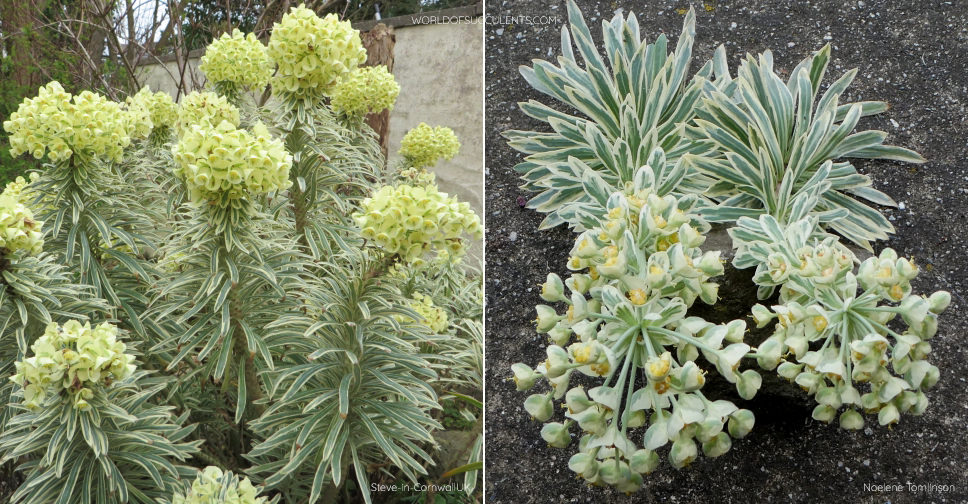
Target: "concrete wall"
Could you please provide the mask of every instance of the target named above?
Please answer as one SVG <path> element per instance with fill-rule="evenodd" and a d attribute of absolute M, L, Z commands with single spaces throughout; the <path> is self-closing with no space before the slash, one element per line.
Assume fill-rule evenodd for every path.
<path fill-rule="evenodd" d="M 483 24 L 448 24 L 396 27 L 394 75 L 402 90 L 390 117 L 390 138 L 389 149 L 391 162 L 396 158 L 402 136 L 411 128 L 423 121 L 432 126 L 442 125 L 453 129 L 461 142 L 460 152 L 453 160 L 440 162 L 435 168 L 441 190 L 457 195 L 463 200 L 470 202 L 478 214 L 482 216 L 483 200 Z"/>

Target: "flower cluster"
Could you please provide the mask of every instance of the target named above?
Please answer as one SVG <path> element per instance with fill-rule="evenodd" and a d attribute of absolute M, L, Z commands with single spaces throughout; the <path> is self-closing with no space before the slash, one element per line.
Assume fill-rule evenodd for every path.
<path fill-rule="evenodd" d="M 14 182 L 9 183 L 0 196 L 0 254 L 7 259 L 20 251 L 26 251 L 26 255 L 38 255 L 42 250 L 44 242 L 42 228 L 43 222 L 35 220 L 32 212 L 23 201 L 22 192 L 27 183 L 22 177 L 18 177 Z"/>
<path fill-rule="evenodd" d="M 208 45 L 204 54 L 201 59 L 200 69 L 212 83 L 229 83 L 234 85 L 255 88 L 262 88 L 267 85 L 273 70 L 266 48 L 256 37 L 253 33 L 245 35 L 235 28 L 231 34 L 225 33 Z"/>
<path fill-rule="evenodd" d="M 922 414 L 928 406 L 928 400 L 923 391 L 933 386 L 939 378 L 939 370 L 925 360 L 931 349 L 929 341 L 937 331 L 937 316 L 950 304 L 950 294 L 941 290 L 927 298 L 911 295 L 910 281 L 918 274 L 916 266 L 890 249 L 861 263 L 855 276 L 852 270 L 854 258 L 850 251 L 819 255 L 820 251 L 832 251 L 822 245 L 813 248 L 813 254 L 805 254 L 804 265 L 795 269 L 813 274 L 789 276 L 781 290 L 786 301 L 770 310 L 760 304 L 753 308 L 754 319 L 761 328 L 776 318 L 775 332 L 756 349 L 760 367 L 776 370 L 780 375 L 798 384 L 818 402 L 812 417 L 831 423 L 841 409 L 839 424 L 843 429 L 861 429 L 866 423 L 858 410 L 877 415 L 880 426 L 896 423 L 902 413 Z M 900 334 L 887 326 L 898 314 L 907 325 L 907 330 Z M 866 391 L 859 390 L 857 385 L 869 384 Z M 816 350 L 810 350 L 811 344 L 820 342 Z"/>
<path fill-rule="evenodd" d="M 412 297 L 409 306 L 420 315 L 421 320 L 416 321 L 408 317 L 398 317 L 399 321 L 407 323 L 418 322 L 426 326 L 436 333 L 442 333 L 446 331 L 449 326 L 447 313 L 442 309 L 436 306 L 431 297 L 415 291 Z"/>
<path fill-rule="evenodd" d="M 829 237 L 812 245 L 804 245 L 796 249 L 792 257 L 782 251 L 776 251 L 769 254 L 764 262 L 759 265 L 754 275 L 754 282 L 761 286 L 781 286 L 780 291 L 781 301 L 804 301 L 814 294 L 811 289 L 817 286 L 830 286 L 842 281 L 853 268 L 855 259 L 854 254 L 833 237 Z M 788 282 L 791 277 L 803 279 L 807 282 Z"/>
<path fill-rule="evenodd" d="M 146 85 L 137 93 L 125 99 L 126 105 L 129 112 L 140 125 L 137 129 L 139 134 L 133 136 L 143 137 L 149 135 L 151 132 L 169 128 L 176 123 L 178 113 L 178 108 L 168 93 L 162 92 L 153 93 Z"/>
<path fill-rule="evenodd" d="M 250 479 L 234 475 L 231 471 L 225 472 L 215 466 L 207 466 L 193 482 L 186 495 L 179 494 L 173 495 L 172 504 L 263 504 L 267 502 L 267 497 L 258 497 L 259 489 L 251 484 Z"/>
<path fill-rule="evenodd" d="M 179 137 L 196 125 L 201 126 L 206 124 L 216 126 L 225 121 L 238 128 L 240 122 L 240 111 L 224 97 L 211 92 L 200 92 L 196 91 L 187 95 L 179 104 L 175 125 L 176 131 Z"/>
<path fill-rule="evenodd" d="M 537 305 L 537 331 L 550 337 L 546 360 L 534 368 L 518 362 L 511 367 L 518 390 L 530 389 L 542 377 L 552 386 L 550 391 L 529 396 L 524 407 L 537 421 L 548 422 L 554 415 L 553 401 L 564 399 L 567 410 L 564 421 L 546 423 L 540 434 L 553 447 L 568 447 L 572 425 L 580 429 L 579 451 L 569 460 L 569 467 L 591 484 L 608 484 L 628 493 L 642 486 L 642 475 L 652 472 L 660 464 L 657 450 L 671 442 L 667 460 L 677 468 L 690 464 L 701 452 L 713 458 L 730 450 L 732 439 L 744 437 L 753 426 L 753 414 L 725 400 L 710 400 L 701 392 L 706 374 L 695 362 L 700 353 L 748 400 L 760 389 L 761 377 L 755 370 L 739 371 L 739 362 L 751 349 L 743 340 L 746 327 L 742 319 L 719 325 L 685 314 L 696 297 L 714 303 L 718 287 L 707 280 L 724 272 L 718 253 L 702 253 L 698 248 L 710 226 L 692 211 L 697 198 L 658 197 L 648 189 L 615 192 L 608 200 L 606 215 L 577 238 L 568 267 L 575 272 L 564 282 L 555 274 L 549 274 L 540 294 L 544 301 L 568 305 L 563 315 L 549 305 Z M 605 384 L 586 390 L 582 386 L 570 387 L 570 379 L 576 373 L 605 379 Z M 641 447 L 630 438 L 629 429 L 647 427 Z M 646 378 L 646 386 L 635 389 L 640 374 Z"/>
<path fill-rule="evenodd" d="M 386 66 L 381 65 L 374 67 L 361 67 L 354 70 L 337 84 L 331 95 L 331 104 L 334 110 L 350 116 L 362 116 L 368 113 L 381 111 L 385 109 L 392 109 L 400 91 L 400 87 Z"/>
<path fill-rule="evenodd" d="M 192 201 L 214 200 L 222 198 L 230 200 L 243 197 L 249 193 L 264 193 L 288 188 L 291 184 L 289 173 L 292 163 L 292 156 L 287 153 L 281 140 L 272 138 L 263 123 L 256 123 L 251 132 L 240 129 L 226 120 L 215 126 L 207 123 L 194 126 L 184 133 L 172 151 L 176 164 L 175 175 L 185 181 Z"/>
<path fill-rule="evenodd" d="M 75 154 L 87 157 L 101 156 L 115 161 L 120 160 L 124 148 L 129 145 L 128 117 L 118 104 L 96 93 L 85 91 L 73 96 L 65 91 L 55 80 L 40 88 L 37 97 L 25 99 L 16 112 L 12 113 L 3 126 L 10 136 L 11 155 L 16 156 L 27 152 L 39 160 L 46 154 L 53 163 L 65 161 Z"/>
<path fill-rule="evenodd" d="M 429 167 L 434 165 L 441 159 L 451 159 L 459 152 L 460 144 L 453 130 L 444 126 L 431 127 L 424 123 L 420 123 L 417 127 L 413 128 L 406 133 L 401 141 L 400 153 L 412 167 Z"/>
<path fill-rule="evenodd" d="M 94 396 L 94 389 L 102 385 L 108 386 L 114 381 L 125 379 L 135 371 L 134 356 L 125 353 L 127 349 L 126 345 L 117 339 L 118 330 L 113 324 L 103 323 L 92 329 L 89 322 L 82 324 L 74 319 L 60 326 L 56 323 L 49 324 L 44 334 L 30 347 L 34 355 L 15 363 L 16 373 L 10 380 L 22 387 L 25 406 L 32 409 L 42 406 L 48 396 L 59 396 L 64 390 L 69 393 L 76 408 L 82 410 L 90 408 L 88 401 Z"/>
<path fill-rule="evenodd" d="M 273 90 L 296 97 L 316 99 L 328 92 L 339 80 L 366 60 L 366 53 L 357 30 L 353 29 L 349 21 L 341 21 L 334 13 L 321 18 L 302 4 L 290 10 L 273 28 L 268 45 L 268 54 L 278 66 L 278 71 L 272 80 Z"/>
<path fill-rule="evenodd" d="M 436 175 L 424 168 L 419 168 L 411 167 L 403 170 L 397 175 L 399 179 L 411 185 L 425 185 L 436 184 Z"/>
<path fill-rule="evenodd" d="M 707 304 L 716 303 L 719 285 L 707 280 L 724 272 L 718 251 L 702 252 L 699 248 L 711 226 L 692 211 L 697 199 L 691 197 L 678 200 L 670 195 L 659 197 L 650 188 L 636 191 L 630 190 L 614 193 L 607 202 L 605 215 L 598 226 L 584 232 L 578 236 L 567 265 L 573 271 L 588 269 L 588 278 L 592 287 L 614 282 L 636 304 L 642 304 L 651 296 L 680 297 L 690 307 L 698 296 Z"/>
<path fill-rule="evenodd" d="M 29 175 L 29 181 L 19 175 L 14 181 L 8 182 L 3 191 L 4 195 L 12 196 L 19 201 L 26 204 L 31 197 L 24 191 L 27 191 L 30 185 L 38 181 L 40 177 L 39 173 L 34 172 Z"/>
<path fill-rule="evenodd" d="M 440 191 L 435 185 L 413 186 L 404 184 L 396 186 L 383 186 L 373 196 L 363 200 L 361 211 L 354 213 L 353 217 L 362 230 L 362 236 L 389 252 L 400 255 L 404 261 L 422 264 L 424 254 L 433 250 L 448 250 L 453 258 L 459 258 L 465 252 L 465 243 L 462 237 L 465 233 L 479 239 L 482 233 L 480 220 L 467 203 Z"/>

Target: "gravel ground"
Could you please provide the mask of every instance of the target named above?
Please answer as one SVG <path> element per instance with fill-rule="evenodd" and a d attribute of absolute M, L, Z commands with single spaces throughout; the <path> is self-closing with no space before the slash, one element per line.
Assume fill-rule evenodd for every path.
<path fill-rule="evenodd" d="M 858 502 L 899 503 L 968 502 L 968 354 L 963 343 L 968 323 L 968 259 L 961 242 L 968 233 L 968 15 L 968 3 L 953 1 L 810 1 L 758 0 L 697 4 L 697 37 L 693 70 L 724 43 L 734 72 L 740 56 L 771 48 L 779 71 L 789 72 L 798 61 L 830 40 L 833 48 L 827 83 L 852 67 L 860 71 L 845 100 L 885 100 L 892 106 L 888 113 L 862 120 L 862 128 L 888 131 L 890 143 L 916 149 L 929 160 L 920 167 L 887 162 L 859 163 L 858 169 L 873 176 L 876 186 L 902 204 L 900 209 L 883 209 L 898 230 L 886 245 L 914 258 L 923 269 L 914 286 L 919 293 L 943 288 L 953 292 L 954 302 L 942 316 L 930 360 L 942 369 L 941 381 L 929 393 L 932 404 L 923 417 L 906 416 L 892 429 L 878 427 L 875 422 L 862 432 L 849 432 L 810 420 L 811 403 L 803 395 L 772 395 L 767 389 L 745 406 L 754 410 L 758 420 L 753 432 L 718 459 L 699 458 L 691 467 L 677 471 L 666 464 L 646 479 L 646 488 L 630 497 L 607 488 L 588 488 L 567 469 L 567 460 L 576 448 L 551 449 L 539 438 L 540 424 L 530 420 L 522 405 L 527 393 L 515 391 L 508 379 L 510 363 L 522 361 L 533 365 L 543 359 L 544 343 L 531 324 L 541 282 L 550 271 L 561 273 L 574 235 L 564 228 L 538 232 L 541 214 L 521 207 L 526 195 L 512 166 L 521 159 L 499 135 L 504 129 L 532 129 L 539 126 L 519 111 L 515 103 L 532 98 L 554 103 L 529 88 L 516 69 L 534 58 L 553 59 L 560 53 L 559 31 L 566 18 L 564 2 L 545 0 L 490 0 L 486 10 L 493 23 L 486 26 L 487 204 L 487 345 L 486 500 L 495 503 L 593 502 Z M 644 34 L 652 39 L 662 30 L 677 41 L 686 2 L 579 1 L 599 42 L 601 22 L 620 10 L 636 12 Z M 507 16 L 552 16 L 550 24 L 506 24 Z M 908 484 L 936 486 L 915 489 Z M 939 492 L 940 484 L 954 488 Z"/>

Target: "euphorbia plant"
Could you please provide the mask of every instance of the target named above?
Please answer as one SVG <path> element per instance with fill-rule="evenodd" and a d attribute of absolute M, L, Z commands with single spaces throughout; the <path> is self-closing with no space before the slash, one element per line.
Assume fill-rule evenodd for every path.
<path fill-rule="evenodd" d="M 730 450 L 732 437 L 744 437 L 753 426 L 753 414 L 725 400 L 710 400 L 701 391 L 706 375 L 695 361 L 700 353 L 747 399 L 755 394 L 762 380 L 754 370 L 738 371 L 739 362 L 751 348 L 743 342 L 745 323 L 740 319 L 721 326 L 685 314 L 697 297 L 708 303 L 716 302 L 718 286 L 708 280 L 724 271 L 717 252 L 703 252 L 699 249 L 710 226 L 694 212 L 696 197 L 657 196 L 647 184 L 612 194 L 605 203 L 606 217 L 591 226 L 592 216 L 583 221 L 588 230 L 578 236 L 567 267 L 576 272 L 565 282 L 572 293 L 567 297 L 561 278 L 550 273 L 541 293 L 543 300 L 569 305 L 563 316 L 546 305 L 538 305 L 537 329 L 550 337 L 546 361 L 533 370 L 521 363 L 512 366 L 519 391 L 530 388 L 539 377 L 549 380 L 552 390 L 528 396 L 524 406 L 536 420 L 546 422 L 554 416 L 553 400 L 564 398 L 567 408 L 564 422 L 547 423 L 540 434 L 551 446 L 566 447 L 571 443 L 570 428 L 576 423 L 583 435 L 568 466 L 591 484 L 606 483 L 630 493 L 642 486 L 642 475 L 652 472 L 659 464 L 658 449 L 672 441 L 668 457 L 674 467 L 687 466 L 701 451 L 712 458 Z M 602 384 L 586 391 L 581 387 L 569 387 L 570 377 L 576 372 L 605 379 Z M 641 447 L 630 432 L 647 425 Z"/>
<path fill-rule="evenodd" d="M 268 49 L 252 36 L 234 32 L 211 44 L 202 63 L 212 86 L 185 96 L 177 107 L 168 96 L 143 89 L 119 105 L 89 91 L 71 95 L 52 82 L 5 123 L 16 149 L 50 161 L 32 183 L 20 179 L 0 196 L 0 352 L 18 372 L 1 390 L 11 419 L 0 426 L 0 455 L 21 469 L 25 482 L 14 495 L 14 502 L 334 502 L 355 478 L 355 497 L 370 501 L 369 480 L 376 470 L 417 482 L 434 463 L 435 431 L 441 428 L 440 397 L 468 397 L 481 392 L 481 278 L 461 262 L 470 237 L 480 238 L 480 222 L 467 205 L 439 191 L 431 175 L 405 162 L 408 174 L 387 168 L 375 136 L 361 118 L 392 106 L 400 87 L 383 68 L 356 68 L 366 58 L 358 33 L 347 23 L 298 6 L 274 28 Z M 416 151 L 450 159 L 460 145 L 450 129 L 442 128 L 412 143 Z M 273 93 L 264 104 L 246 98 L 259 90 L 275 69 Z M 481 436 L 467 446 L 471 462 L 480 456 Z M 370 234 L 406 241 L 406 248 L 394 248 Z"/>
<path fill-rule="evenodd" d="M 24 403 L 13 406 L 18 412 L 4 427 L 0 440 L 2 460 L 20 460 L 19 469 L 26 475 L 26 482 L 10 497 L 13 503 L 97 503 L 134 502 L 146 504 L 169 498 L 193 472 L 184 462 L 196 452 L 201 441 L 186 441 L 195 426 L 183 426 L 187 414 L 176 418 L 171 407 L 152 404 L 149 400 L 167 386 L 168 378 L 151 378 L 148 372 L 136 370 L 135 357 L 119 338 L 119 330 L 108 322 L 95 326 L 68 320 L 62 327 L 53 322 L 31 347 L 32 355 L 16 363 L 17 373 L 10 379 L 19 387 Z"/>
<path fill-rule="evenodd" d="M 577 226 L 577 212 L 601 210 L 601 206 L 590 200 L 582 184 L 591 176 L 605 186 L 608 195 L 631 182 L 637 169 L 648 163 L 661 181 L 686 153 L 705 153 L 710 147 L 690 140 L 682 130 L 695 116 L 703 84 L 712 77 L 716 85 L 723 85 L 729 81 L 724 48 L 718 48 L 714 61 L 703 66 L 691 80 L 687 78 L 695 32 L 695 13 L 689 10 L 675 48 L 669 52 L 667 37 L 663 34 L 650 43 L 643 39 L 635 14 L 601 23 L 605 40 L 605 59 L 599 54 L 583 15 L 573 1 L 568 1 L 569 27 L 562 27 L 562 53 L 556 66 L 544 60 L 534 60 L 534 67 L 520 67 L 521 73 L 534 89 L 578 111 L 579 115 L 561 111 L 534 100 L 520 103 L 521 110 L 530 117 L 548 124 L 551 131 L 504 131 L 510 146 L 527 156 L 514 169 L 522 174 L 525 188 L 540 193 L 528 202 L 528 206 L 548 215 L 540 226 L 545 229 L 564 223 Z M 674 188 L 681 193 L 701 190 L 702 186 L 690 177 Z M 657 148 L 664 152 L 664 165 L 651 163 L 650 159 Z M 572 46 L 573 41 L 585 66 L 580 66 Z"/>
<path fill-rule="evenodd" d="M 43 251 L 43 223 L 35 218 L 30 208 L 31 199 L 27 181 L 21 177 L 6 186 L 0 198 L 0 290 L 0 373 L 9 377 L 14 362 L 24 357 L 35 334 L 41 332 L 47 324 L 71 318 L 84 319 L 98 311 L 105 311 L 109 308 L 103 301 L 93 296 L 92 288 L 74 283 L 67 268 L 59 264 L 55 256 Z M 0 417 L 0 428 L 12 412 L 8 406 L 13 385 L 5 381 L 0 387 L 0 396 L 4 404 Z"/>
<path fill-rule="evenodd" d="M 871 250 L 871 240 L 886 238 L 894 228 L 881 214 L 851 196 L 886 205 L 895 204 L 845 159 L 870 158 L 923 163 L 923 157 L 908 149 L 884 144 L 886 132 L 852 132 L 861 117 L 886 111 L 884 102 L 837 103 L 857 72 L 849 71 L 817 98 L 830 54 L 828 45 L 799 64 L 785 83 L 774 72 L 771 52 L 744 60 L 735 79 L 729 75 L 723 47 L 685 84 L 695 18 L 690 10 L 677 49 L 667 60 L 664 35 L 653 45 L 642 45 L 634 15 L 602 23 L 606 58 L 600 57 L 576 4 L 568 2 L 570 29 L 563 29 L 560 67 L 541 61 L 521 71 L 530 85 L 585 115 L 563 113 L 533 101 L 520 104 L 525 114 L 548 123 L 552 132 L 505 132 L 512 146 L 528 156 L 518 165 L 527 189 L 541 191 L 528 205 L 548 214 L 542 228 L 566 222 L 580 233 L 567 266 L 576 272 L 564 283 L 552 273 L 542 288 L 542 299 L 570 306 L 561 316 L 550 306 L 538 305 L 537 327 L 551 338 L 546 361 L 533 369 L 519 363 L 511 367 L 519 390 L 530 388 L 540 377 L 549 380 L 552 391 L 531 395 L 524 404 L 530 415 L 543 422 L 553 417 L 552 399 L 566 398 L 566 421 L 545 424 L 540 435 L 553 446 L 567 447 L 574 423 L 586 433 L 569 465 L 591 483 L 607 483 L 631 492 L 658 463 L 655 449 L 672 440 L 669 458 L 679 468 L 697 456 L 696 437 L 708 455 L 719 455 L 731 446 L 722 424 L 729 415 L 729 433 L 741 438 L 752 426 L 752 413 L 725 401 L 709 401 L 698 391 L 705 379 L 694 361 L 700 352 L 747 399 L 761 386 L 755 370 L 738 371 L 742 358 L 756 358 L 761 366 L 795 382 L 818 401 L 813 417 L 830 423 L 840 413 L 841 427 L 855 430 L 865 425 L 859 410 L 877 414 L 881 425 L 896 423 L 901 413 L 921 414 L 929 404 L 924 392 L 936 382 L 940 371 L 925 360 L 941 313 L 951 300 L 944 290 L 927 297 L 912 296 L 910 283 L 918 268 L 889 249 L 862 262 L 830 232 Z M 753 278 L 761 300 L 780 290 L 780 303 L 770 309 L 758 304 L 751 309 L 759 328 L 777 320 L 774 334 L 754 349 L 742 342 L 745 324 L 738 320 L 719 327 L 686 313 L 695 298 L 715 303 L 719 287 L 707 280 L 723 271 L 717 258 L 698 252 L 707 221 L 734 223 L 735 268 L 757 267 Z M 566 387 L 574 370 L 606 381 L 588 391 Z M 655 410 L 641 450 L 626 432 L 644 424 L 646 408 Z M 888 323 L 899 314 L 908 326 L 906 331 Z M 576 64 L 571 35 L 584 61 L 584 69 Z M 637 369 L 648 387 L 635 389 Z"/>
<path fill-rule="evenodd" d="M 822 226 L 869 250 L 871 240 L 886 239 L 895 229 L 878 211 L 853 198 L 859 197 L 880 205 L 895 206 L 894 200 L 873 188 L 870 177 L 860 174 L 849 160 L 853 158 L 889 159 L 919 163 L 925 160 L 910 149 L 884 144 L 887 134 L 881 131 L 852 132 L 862 117 L 880 113 L 888 109 L 885 102 L 839 103 L 839 99 L 856 75 L 856 69 L 847 72 L 818 95 L 829 61 L 829 45 L 801 61 L 795 68 L 788 82 L 784 82 L 774 73 L 772 52 L 766 51 L 757 58 L 749 57 L 741 62 L 737 78 L 723 90 L 710 85 L 704 88 L 704 98 L 690 133 L 702 142 L 714 146 L 716 155 L 689 155 L 686 160 L 708 179 L 709 188 L 703 193 L 720 203 L 703 213 L 712 222 L 732 222 L 743 216 L 771 215 L 784 225 L 794 222 L 805 212 L 817 215 Z M 810 199 L 810 207 L 801 210 L 805 197 Z"/>
<path fill-rule="evenodd" d="M 127 325 L 143 336 L 145 331 L 139 319 L 144 307 L 142 296 L 128 288 L 116 288 L 115 283 L 143 282 L 149 274 L 133 253 L 150 244 L 134 230 L 150 222 L 138 201 L 124 186 L 122 176 L 112 168 L 112 164 L 121 161 L 124 149 L 129 146 L 137 116 L 143 115 L 140 109 L 128 110 L 100 95 L 87 91 L 74 95 L 65 92 L 58 82 L 52 82 L 41 88 L 37 97 L 25 101 L 3 126 L 10 133 L 12 154 L 28 152 L 38 159 L 48 158 L 41 176 L 30 184 L 31 204 L 41 220 L 48 223 L 47 246 L 58 255 L 59 262 L 72 267 L 80 283 L 93 286 L 95 296 L 105 299 L 125 313 Z M 124 244 L 128 250 L 119 249 L 116 244 Z M 110 258 L 120 269 L 108 264 Z"/>
<path fill-rule="evenodd" d="M 855 271 L 855 256 L 831 236 L 821 241 L 810 235 L 817 223 L 809 218 L 784 229 L 771 216 L 763 216 L 757 221 L 743 217 L 731 232 L 741 252 L 736 259 L 737 266 L 757 265 L 756 283 L 780 287 L 780 304 L 768 309 L 760 304 L 753 307 L 753 315 L 759 328 L 777 319 L 773 334 L 759 345 L 757 356 L 760 366 L 769 370 L 776 368 L 780 375 L 794 382 L 815 398 L 818 403 L 812 414 L 815 419 L 831 423 L 843 406 L 839 425 L 846 429 L 861 429 L 865 422 L 858 410 L 877 414 L 880 425 L 895 424 L 903 413 L 922 414 L 929 404 L 924 392 L 938 381 L 940 370 L 925 360 L 932 347 L 928 341 L 938 332 L 937 316 L 950 304 L 950 294 L 940 290 L 929 297 L 913 296 L 910 282 L 918 274 L 918 267 L 889 248 L 863 261 Z M 909 328 L 899 333 L 887 325 L 899 315 Z"/>
<path fill-rule="evenodd" d="M 156 321 L 173 316 L 187 331 L 172 327 L 172 335 L 157 345 L 175 355 L 167 365 L 170 370 L 187 356 L 204 364 L 204 374 L 221 381 L 227 372 L 236 381 L 237 400 L 234 419 L 240 422 L 247 407 L 262 408 L 251 403 L 262 396 L 262 386 L 257 377 L 257 369 L 271 369 L 275 364 L 262 329 L 279 307 L 264 297 L 270 293 L 285 302 L 288 293 L 300 284 L 300 253 L 280 237 L 281 230 L 254 202 L 255 195 L 288 189 L 291 157 L 284 149 L 281 140 L 272 138 L 264 126 L 257 124 L 251 133 L 223 121 L 217 125 L 202 123 L 185 132 L 172 150 L 176 164 L 175 174 L 184 181 L 189 199 L 188 215 L 177 230 L 179 235 L 166 252 L 169 261 L 176 262 L 181 273 L 159 288 Z"/>

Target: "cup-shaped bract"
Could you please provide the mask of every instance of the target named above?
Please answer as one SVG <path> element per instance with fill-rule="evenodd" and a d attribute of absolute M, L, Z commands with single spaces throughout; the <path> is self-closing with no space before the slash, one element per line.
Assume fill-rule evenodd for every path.
<path fill-rule="evenodd" d="M 87 157 L 101 157 L 115 161 L 120 160 L 124 148 L 129 145 L 128 117 L 118 104 L 101 95 L 88 91 L 73 95 L 66 92 L 58 82 L 53 81 L 40 88 L 37 97 L 26 99 L 3 125 L 9 136 L 12 156 L 28 153 L 39 160 L 46 154 L 50 160 L 55 163 L 68 160 L 73 155 L 78 154 Z"/>
<path fill-rule="evenodd" d="M 350 22 L 341 20 L 333 13 L 321 18 L 302 4 L 289 11 L 273 28 L 268 45 L 268 56 L 278 65 L 278 71 L 272 79 L 273 91 L 301 99 L 318 100 L 337 83 L 339 79 L 353 70 L 366 60 L 366 53 L 357 30 L 353 29 Z"/>
<path fill-rule="evenodd" d="M 263 504 L 269 501 L 266 497 L 259 497 L 259 488 L 253 485 L 248 478 L 235 475 L 231 471 L 225 472 L 215 466 L 209 466 L 202 470 L 185 494 L 174 494 L 171 504 Z"/>
<path fill-rule="evenodd" d="M 185 131 L 172 151 L 175 162 L 174 174 L 185 182 L 190 198 L 194 202 L 238 199 L 250 194 L 260 194 L 285 189 L 291 186 L 289 172 L 292 165 L 292 157 L 285 149 L 282 140 L 273 138 L 262 123 L 256 123 L 251 132 L 238 128 L 227 120 L 215 126 L 204 122 Z"/>
<path fill-rule="evenodd" d="M 421 122 L 417 127 L 413 128 L 406 133 L 401 141 L 400 153 L 412 167 L 429 167 L 434 165 L 441 159 L 451 159 L 459 152 L 460 144 L 456 135 L 451 128 L 441 126 L 433 127 Z"/>
<path fill-rule="evenodd" d="M 401 88 L 385 65 L 371 67 L 361 67 L 354 70 L 336 85 L 331 96 L 331 105 L 335 111 L 340 112 L 348 116 L 362 116 L 368 113 L 375 113 L 388 109 L 392 110 Z"/>
<path fill-rule="evenodd" d="M 272 74 L 272 64 L 265 45 L 252 33 L 245 35 L 238 29 L 234 29 L 231 34 L 225 33 L 208 45 L 204 54 L 201 59 L 199 68 L 211 82 L 216 84 L 224 83 L 256 89 L 265 88 Z"/>
<path fill-rule="evenodd" d="M 225 121 L 229 122 L 233 127 L 238 127 L 240 123 L 240 111 L 224 97 L 214 93 L 194 91 L 188 95 L 179 103 L 175 125 L 176 133 L 180 137 L 194 126 L 201 126 L 205 124 L 216 126 Z"/>
<path fill-rule="evenodd" d="M 440 191 L 435 185 L 415 186 L 403 184 L 396 186 L 383 186 L 371 197 L 364 199 L 360 210 L 352 215 L 362 230 L 362 236 L 392 254 L 398 254 L 403 260 L 416 264 L 424 264 L 424 254 L 432 251 L 447 252 L 454 261 L 464 254 L 466 247 L 463 235 L 468 234 L 478 239 L 483 235 L 480 220 L 467 203 Z"/>
<path fill-rule="evenodd" d="M 9 379 L 22 388 L 24 403 L 27 408 L 34 409 L 41 407 L 49 396 L 57 396 L 68 391 L 75 408 L 82 410 L 90 408 L 89 400 L 94 396 L 94 391 L 103 386 L 109 386 L 113 381 L 124 380 L 135 371 L 134 356 L 126 353 L 128 347 L 118 339 L 118 328 L 109 323 L 103 323 L 93 328 L 89 321 L 82 324 L 76 320 L 70 320 L 61 326 L 54 322 L 48 325 L 44 334 L 31 345 L 33 355 L 15 363 L 16 374 Z"/>

